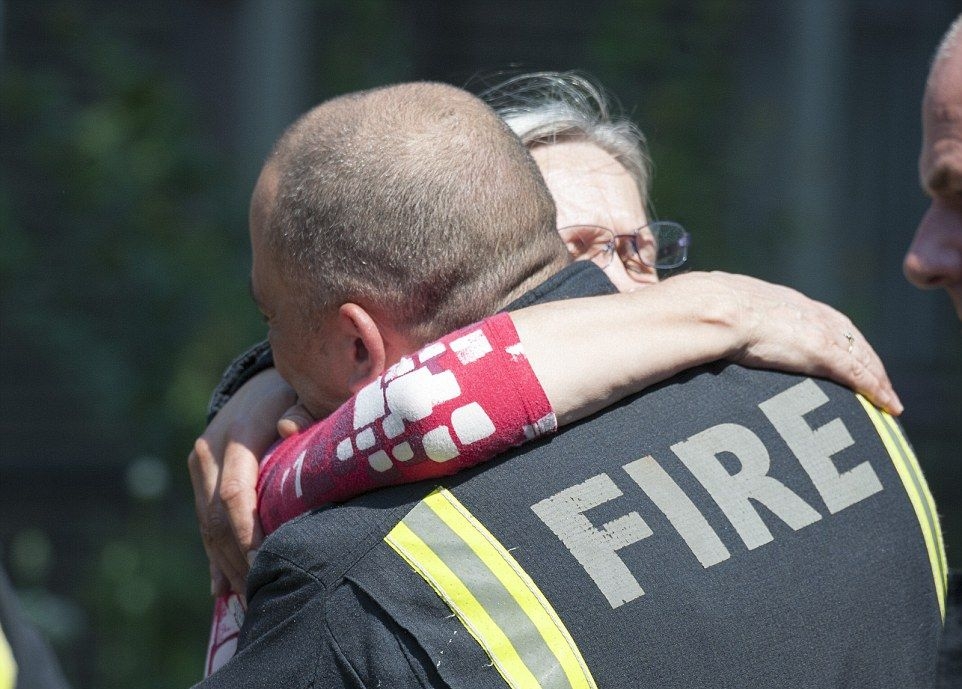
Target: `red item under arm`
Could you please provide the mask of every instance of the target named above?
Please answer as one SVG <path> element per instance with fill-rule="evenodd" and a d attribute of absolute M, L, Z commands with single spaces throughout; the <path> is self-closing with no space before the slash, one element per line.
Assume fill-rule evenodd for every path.
<path fill-rule="evenodd" d="M 556 429 L 556 421 L 549 403 L 526 358 L 510 316 L 504 312 L 449 335 L 398 362 L 329 417 L 279 445 L 263 463 L 258 484 L 259 514 L 265 533 L 270 533 L 293 517 L 328 503 L 343 501 L 376 488 L 449 475 L 489 459 L 510 448 Z"/>

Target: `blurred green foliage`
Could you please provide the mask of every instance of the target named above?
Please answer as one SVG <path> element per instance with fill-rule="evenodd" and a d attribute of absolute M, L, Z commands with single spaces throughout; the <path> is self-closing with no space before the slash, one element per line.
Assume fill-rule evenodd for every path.
<path fill-rule="evenodd" d="M 260 328 L 246 294 L 246 207 L 236 203 L 238 182 L 225 155 L 214 148 L 197 106 L 165 58 L 172 46 L 146 39 L 171 27 L 136 25 L 123 4 L 39 2 L 8 6 L 4 18 L 7 37 L 29 32 L 35 38 L 10 42 L 0 73 L 0 136 L 3 156 L 0 174 L 0 247 L 4 356 L 30 361 L 31 371 L 4 372 L 11 379 L 21 373 L 47 397 L 63 397 L 78 430 L 71 451 L 54 465 L 76 486 L 69 505 L 47 506 L 36 525 L 16 532 L 17 520 L 5 513 L 2 535 L 11 539 L 6 563 L 25 591 L 25 604 L 57 644 L 77 687 L 186 687 L 200 678 L 210 605 L 206 568 L 195 527 L 184 461 L 195 434 L 202 428 L 205 405 L 218 374 L 242 344 L 260 337 Z M 5 462 L 32 451 L 15 439 L 5 440 Z M 112 456 L 95 458 L 85 440 L 95 436 Z M 45 418 L 51 430 L 69 421 Z M 133 459 L 146 453 L 162 460 Z M 131 488 L 124 491 L 127 464 Z"/>
<path fill-rule="evenodd" d="M 12 60 L 4 62 L 0 98 L 5 150 L 3 174 L 3 301 L 9 326 L 53 360 L 70 367 L 71 353 L 81 350 L 84 358 L 68 371 L 109 423 L 132 424 L 160 439 L 197 424 L 180 421 L 204 406 L 214 371 L 229 358 L 231 344 L 252 334 L 252 320 L 227 315 L 242 314 L 245 209 L 230 206 L 234 182 L 225 159 L 212 150 L 181 87 L 149 51 L 115 29 L 109 12 L 96 13 L 74 3 L 48 3 L 36 19 L 59 47 L 55 59 L 24 67 Z"/>
<path fill-rule="evenodd" d="M 730 105 L 733 63 L 718 56 L 732 56 L 747 7 L 743 0 L 704 0 L 682 4 L 671 0 L 618 1 L 607 4 L 590 36 L 588 58 L 601 82 L 614 92 L 632 96 L 625 103 L 630 115 L 644 127 L 653 164 L 652 200 L 659 217 L 678 220 L 695 232 L 697 267 L 729 265 L 730 256 L 725 255 L 724 235 L 714 230 L 725 202 L 723 184 L 726 162 L 720 143 L 718 116 Z"/>

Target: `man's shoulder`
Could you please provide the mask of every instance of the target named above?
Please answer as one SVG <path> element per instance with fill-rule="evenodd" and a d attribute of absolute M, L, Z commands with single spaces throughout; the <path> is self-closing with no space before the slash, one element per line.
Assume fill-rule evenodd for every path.
<path fill-rule="evenodd" d="M 859 396 L 847 388 L 831 381 L 778 371 L 749 368 L 725 361 L 719 361 L 686 370 L 663 382 L 634 395 L 587 420 L 589 424 L 604 425 L 625 415 L 645 415 L 644 431 L 657 437 L 682 437 L 699 431 L 709 424 L 767 421 L 765 410 L 787 398 L 799 395 L 809 400 L 813 410 L 823 407 L 823 412 L 855 418 L 857 425 L 870 426 Z"/>
<path fill-rule="evenodd" d="M 522 589 L 538 588 L 568 629 L 599 682 L 625 676 L 650 683 L 666 667 L 695 684 L 716 677 L 760 679 L 787 672 L 786 686 L 824 686 L 846 662 L 902 687 L 926 672 L 938 630 L 939 554 L 933 517 L 906 497 L 925 483 L 899 473 L 915 471 L 910 450 L 896 423 L 840 386 L 816 379 L 718 364 L 694 369 L 563 430 L 481 466 L 441 480 L 386 489 L 295 519 L 266 540 L 264 562 L 283 569 L 271 573 L 255 565 L 266 591 L 281 591 L 259 609 L 274 610 L 282 597 L 291 609 L 287 578 L 311 584 L 303 599 L 316 607 L 313 620 L 327 615 L 338 622 L 325 627 L 342 650 L 352 643 L 350 657 L 359 658 L 386 638 L 404 639 L 404 653 L 432 673 L 444 653 L 440 673 L 451 672 L 448 658 L 463 658 L 466 670 L 488 664 L 475 643 L 451 653 L 450 641 L 467 639 L 433 586 L 445 582 L 468 590 L 497 620 L 514 600 L 493 593 L 513 571 Z M 869 647 L 850 648 L 847 639 L 871 633 L 885 653 L 915 638 L 912 659 L 896 667 Z M 736 658 L 722 668 L 706 660 L 677 665 L 674 648 L 693 648 L 693 658 Z M 623 660 L 641 637 L 647 638 L 646 663 L 626 669 Z M 787 624 L 799 638 L 791 649 L 771 629 Z M 521 617 L 502 620 L 509 636 Z M 747 647 L 759 652 L 742 663 Z"/>
<path fill-rule="evenodd" d="M 521 448 L 513 454 L 525 455 L 525 461 L 551 463 L 551 471 L 541 472 L 552 486 L 561 477 L 587 476 L 597 470 L 622 474 L 626 465 L 645 457 L 688 478 L 699 466 L 709 463 L 739 481 L 755 472 L 762 476 L 784 475 L 787 481 L 799 481 L 815 502 L 824 502 L 825 497 L 811 483 L 826 474 L 843 475 L 866 460 L 894 479 L 913 451 L 898 422 L 846 388 L 826 380 L 773 371 L 747 368 L 724 361 L 690 369 L 565 429 L 545 443 Z M 519 463 L 509 463 L 502 471 L 507 474 L 531 472 Z M 893 496 L 905 507 L 904 491 L 895 489 Z"/>
<path fill-rule="evenodd" d="M 756 662 L 756 679 L 782 671 L 792 678 L 785 686 L 825 686 L 837 668 L 832 662 L 812 663 L 812 648 L 827 655 L 857 634 L 874 633 L 880 649 L 894 649 L 916 634 L 909 668 L 893 672 L 890 686 L 927 673 L 938 632 L 945 569 L 937 518 L 912 451 L 897 422 L 843 387 L 818 379 L 720 364 L 694 369 L 563 430 L 555 436 L 523 449 L 450 489 L 459 502 L 501 542 L 565 618 L 579 620 L 573 634 L 586 657 L 602 657 L 622 639 L 638 634 L 640 618 L 645 630 L 659 630 L 651 651 L 664 654 L 665 667 L 677 667 L 662 638 L 709 650 L 720 657 L 739 658 L 746 647 L 766 638 Z M 692 660 L 690 677 L 738 677 L 750 666 L 718 668 Z M 872 649 L 854 649 L 848 654 L 854 665 L 889 667 Z M 788 653 L 771 630 L 788 624 L 800 644 Z"/>
<path fill-rule="evenodd" d="M 353 499 L 343 504 L 333 505 L 304 514 L 286 523 L 264 540 L 261 551 L 275 559 L 275 566 L 284 564 L 300 569 L 307 575 L 314 578 L 326 588 L 332 587 L 373 548 L 383 541 L 387 534 L 419 500 L 433 488 L 425 482 L 379 490 Z"/>

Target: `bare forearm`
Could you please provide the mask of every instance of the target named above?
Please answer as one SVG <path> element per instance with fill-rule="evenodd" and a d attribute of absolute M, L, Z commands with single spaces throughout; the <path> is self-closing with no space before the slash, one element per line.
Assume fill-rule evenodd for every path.
<path fill-rule="evenodd" d="M 734 322 L 731 300 L 723 295 L 717 299 L 706 298 L 708 289 L 692 289 L 683 281 L 674 282 L 670 280 L 655 286 L 626 294 L 570 300 L 539 305 L 511 314 L 529 360 L 554 410 L 560 426 L 587 416 L 615 401 L 664 380 L 685 369 L 729 356 L 739 347 L 740 337 Z"/>
<path fill-rule="evenodd" d="M 561 425 L 584 417 L 617 400 L 666 379 L 682 370 L 723 358 L 745 365 L 827 377 L 867 395 L 872 401 L 896 414 L 902 409 L 876 353 L 844 315 L 793 290 L 744 276 L 698 272 L 681 275 L 632 293 L 543 304 L 511 314 L 532 367 Z"/>

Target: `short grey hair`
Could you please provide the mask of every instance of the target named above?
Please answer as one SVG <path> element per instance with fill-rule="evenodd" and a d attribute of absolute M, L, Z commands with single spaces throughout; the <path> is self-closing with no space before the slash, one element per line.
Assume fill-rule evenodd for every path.
<path fill-rule="evenodd" d="M 278 172 L 278 187 L 268 221 L 268 244 L 290 284 L 298 289 L 308 313 L 321 313 L 348 301 L 380 308 L 415 339 L 426 342 L 488 316 L 562 268 L 570 259 L 556 232 L 556 208 L 533 158 L 489 107 L 469 93 L 448 85 L 423 82 L 403 84 L 344 95 L 322 103 L 292 124 L 275 146 L 267 164 Z"/>
<path fill-rule="evenodd" d="M 501 117 L 529 149 L 566 140 L 578 140 L 593 143 L 611 155 L 627 169 L 636 183 L 644 205 L 648 206 L 651 166 L 644 135 L 635 123 L 622 114 L 601 86 L 587 76 L 577 72 L 554 72 L 546 71 L 518 75 L 482 91 L 480 95 Z"/>

